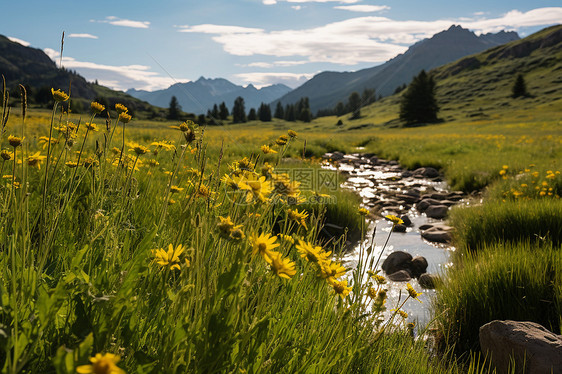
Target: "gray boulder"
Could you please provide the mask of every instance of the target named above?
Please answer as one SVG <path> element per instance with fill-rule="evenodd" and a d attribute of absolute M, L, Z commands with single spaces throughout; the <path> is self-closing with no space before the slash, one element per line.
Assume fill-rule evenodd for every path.
<path fill-rule="evenodd" d="M 401 270 L 394 273 L 387 275 L 387 278 L 392 281 L 397 282 L 406 282 L 411 280 L 412 278 L 411 274 L 406 270 Z"/>
<path fill-rule="evenodd" d="M 382 269 L 384 270 L 386 274 L 392 274 L 397 272 L 401 270 L 409 270 L 411 265 L 412 257 L 409 253 L 401 251 L 395 251 L 388 256 L 384 261 L 382 265 Z"/>
<path fill-rule="evenodd" d="M 510 372 L 510 361 L 514 361 L 515 373 L 543 374 L 549 373 L 558 374 L 562 373 L 562 336 L 553 333 L 537 323 L 524 321 L 496 320 L 480 327 L 479 338 L 482 352 L 490 358 L 498 373 L 505 373 Z"/>
<path fill-rule="evenodd" d="M 420 286 L 425 289 L 434 289 L 439 282 L 440 282 L 440 278 L 437 275 L 427 273 L 421 274 L 418 279 Z"/>
<path fill-rule="evenodd" d="M 416 256 L 412 259 L 410 268 L 414 277 L 418 278 L 421 275 L 426 272 L 428 265 L 428 263 L 425 257 L 420 256 Z"/>
<path fill-rule="evenodd" d="M 446 217 L 448 212 L 448 207 L 445 205 L 430 205 L 425 211 L 426 215 L 431 218 L 438 219 L 442 219 Z"/>
<path fill-rule="evenodd" d="M 432 242 L 443 243 L 450 243 L 452 240 L 451 232 L 440 227 L 433 227 L 421 232 L 421 236 L 425 239 Z"/>

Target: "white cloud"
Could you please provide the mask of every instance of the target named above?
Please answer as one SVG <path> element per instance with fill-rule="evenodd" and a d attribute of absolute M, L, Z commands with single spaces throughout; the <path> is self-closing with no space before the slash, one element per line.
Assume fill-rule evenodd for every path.
<path fill-rule="evenodd" d="M 302 9 L 302 6 L 298 5 L 299 6 L 291 6 L 292 9 L 297 10 L 297 11 Z"/>
<path fill-rule="evenodd" d="M 352 4 L 358 2 L 362 0 L 262 0 L 262 3 L 266 5 L 271 5 L 276 4 L 280 1 L 285 1 L 291 3 L 314 3 L 312 2 L 323 3 L 334 2 L 346 4 Z"/>
<path fill-rule="evenodd" d="M 62 64 L 65 68 L 75 70 L 80 74 L 90 81 L 98 80 L 99 83 L 113 89 L 120 90 L 125 90 L 129 88 L 143 89 L 149 91 L 166 88 L 179 81 L 185 82 L 188 79 L 175 79 L 168 77 L 162 76 L 156 72 L 150 71 L 151 67 L 144 65 L 127 65 L 119 66 L 99 64 L 93 62 L 79 61 L 71 57 L 63 57 Z M 56 60 L 60 57 L 60 53 L 47 47 L 44 51 L 51 59 Z"/>
<path fill-rule="evenodd" d="M 233 55 L 243 56 L 262 55 L 282 57 L 303 56 L 310 62 L 329 62 L 338 64 L 351 65 L 363 62 L 373 63 L 385 61 L 405 51 L 407 46 L 448 28 L 453 24 L 459 24 L 478 33 L 495 32 L 505 29 L 517 29 L 521 27 L 547 25 L 559 23 L 562 18 L 562 7 L 552 7 L 548 8 L 540 8 L 525 12 L 514 10 L 496 18 L 468 19 L 440 19 L 432 21 L 421 21 L 411 20 L 399 21 L 384 17 L 370 16 L 352 18 L 309 29 L 299 29 L 275 31 L 267 31 L 260 29 L 242 28 L 238 31 L 237 26 L 207 25 L 186 26 L 189 32 L 201 32 L 215 34 L 213 40 L 223 45 L 224 50 Z M 304 0 L 287 0 L 291 2 L 303 2 Z"/>
<path fill-rule="evenodd" d="M 284 67 L 295 66 L 309 63 L 309 61 L 275 61 L 271 63 L 267 62 L 255 62 L 245 65 L 240 65 L 238 66 L 247 67 L 251 67 L 268 68 L 277 67 L 275 66 Z"/>
<path fill-rule="evenodd" d="M 98 39 L 98 37 L 94 35 L 86 33 L 72 33 L 67 36 L 70 38 L 85 38 L 94 39 Z"/>
<path fill-rule="evenodd" d="M 21 44 L 21 45 L 26 46 L 26 47 L 30 45 L 30 43 L 21 39 L 14 37 L 7 37 L 10 41 Z"/>
<path fill-rule="evenodd" d="M 348 5 L 346 6 L 335 6 L 334 9 L 346 10 L 356 12 L 377 12 L 390 9 L 390 7 L 385 5 L 377 6 L 379 5 Z"/>
<path fill-rule="evenodd" d="M 136 28 L 145 28 L 143 29 L 149 28 L 150 24 L 150 22 L 146 21 L 137 21 L 125 19 L 123 19 L 113 16 L 108 16 L 104 20 L 94 21 L 96 20 L 91 20 L 91 22 L 107 23 L 113 25 L 125 27 Z"/>
<path fill-rule="evenodd" d="M 182 32 L 192 32 L 196 33 L 217 34 L 247 34 L 252 33 L 263 32 L 263 29 L 256 28 L 252 28 L 237 26 L 220 25 L 206 24 L 203 24 L 194 26 L 184 25 L 177 26 L 180 30 L 177 31 Z"/>
<path fill-rule="evenodd" d="M 297 87 L 304 83 L 315 75 L 317 73 L 269 73 L 255 72 L 253 73 L 245 73 L 235 74 L 236 77 L 245 82 L 249 82 L 258 88 L 275 84 L 281 83 L 293 88 Z"/>

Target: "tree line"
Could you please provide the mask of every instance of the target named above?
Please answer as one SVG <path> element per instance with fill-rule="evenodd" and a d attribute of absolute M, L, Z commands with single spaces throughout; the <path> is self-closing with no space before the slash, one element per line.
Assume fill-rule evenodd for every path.
<path fill-rule="evenodd" d="M 274 118 L 295 122 L 295 121 L 310 122 L 313 118 L 309 103 L 308 97 L 301 98 L 298 102 L 283 106 L 281 102 L 277 102 L 274 113 L 272 113 L 271 106 L 262 102 L 258 109 L 251 108 L 247 113 L 244 98 L 239 96 L 235 99 L 231 112 L 223 101 L 220 105 L 214 104 L 213 108 L 208 110 L 206 115 L 201 114 L 194 120 L 199 124 L 220 125 L 223 121 L 227 121 L 231 115 L 232 123 L 243 123 L 258 120 L 262 122 L 270 122 Z M 176 97 L 172 96 L 169 106 L 167 118 L 171 120 L 179 120 L 185 116 Z"/>
<path fill-rule="evenodd" d="M 208 111 L 206 116 L 202 114 L 195 120 L 200 124 L 221 125 L 220 121 L 226 121 L 231 114 L 233 123 L 241 123 L 258 120 L 269 123 L 274 118 L 293 122 L 297 121 L 310 122 L 313 118 L 308 97 L 303 97 L 297 103 L 284 105 L 278 100 L 273 115 L 269 104 L 262 103 L 258 109 L 251 108 L 247 114 L 243 97 L 237 97 L 230 113 L 224 101 L 219 105 L 215 104 L 212 109 Z M 439 109 L 436 97 L 436 83 L 433 76 L 422 70 L 418 75 L 414 77 L 408 86 L 404 85 L 398 86 L 394 93 L 402 93 L 400 100 L 399 118 L 407 125 L 436 122 Z M 361 108 L 377 101 L 375 90 L 366 88 L 362 94 L 353 91 L 348 98 L 348 103 L 338 102 L 334 108 L 317 111 L 317 117 L 328 116 L 342 116 L 351 112 L 350 120 L 361 118 Z M 522 74 L 518 74 L 514 83 L 511 96 L 515 98 L 532 96 L 528 93 Z M 177 98 L 172 96 L 168 112 L 168 119 L 175 120 L 180 119 L 182 113 Z"/>

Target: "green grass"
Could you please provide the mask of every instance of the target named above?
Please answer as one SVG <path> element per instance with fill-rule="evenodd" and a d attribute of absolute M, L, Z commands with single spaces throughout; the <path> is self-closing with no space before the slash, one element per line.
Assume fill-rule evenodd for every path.
<path fill-rule="evenodd" d="M 448 273 L 448 278 L 437 294 L 437 298 L 434 304 L 436 320 L 440 335 L 440 344 L 447 347 L 454 347 L 454 352 L 467 358 L 467 353 L 479 350 L 478 332 L 481 326 L 493 320 L 533 321 L 540 324 L 559 335 L 562 325 L 562 265 L 562 252 L 560 246 L 553 246 L 548 240 L 535 243 L 521 242 L 514 244 L 500 244 L 483 246 L 478 253 L 464 253 L 462 263 L 458 263 Z"/>
<path fill-rule="evenodd" d="M 467 251 L 478 251 L 483 247 L 489 244 L 496 243 L 539 242 L 545 240 L 553 242 L 555 246 L 559 246 L 562 241 L 562 201 L 558 199 L 536 199 L 538 200 L 504 201 L 491 201 L 479 206 L 452 209 L 450 216 L 451 222 L 455 229 L 455 240 L 457 246 L 463 254 Z"/>

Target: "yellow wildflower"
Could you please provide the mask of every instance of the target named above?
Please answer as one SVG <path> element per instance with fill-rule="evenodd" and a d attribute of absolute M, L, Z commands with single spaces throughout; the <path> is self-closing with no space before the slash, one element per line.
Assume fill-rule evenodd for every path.
<path fill-rule="evenodd" d="M 298 251 L 301 255 L 301 258 L 305 258 L 307 261 L 317 263 L 322 263 L 328 260 L 328 258 L 331 252 L 326 252 L 319 246 L 315 246 L 308 242 L 303 242 L 305 241 L 300 240 L 296 247 Z"/>
<path fill-rule="evenodd" d="M 128 112 L 128 108 L 122 104 L 118 103 L 116 105 L 115 103 L 115 108 L 118 113 L 119 114 L 123 113 L 127 113 Z"/>
<path fill-rule="evenodd" d="M 258 236 L 252 236 L 250 239 L 252 246 L 252 255 L 256 256 L 255 255 L 259 254 L 263 256 L 266 260 L 271 257 L 272 252 L 273 254 L 273 249 L 280 246 L 280 244 L 274 242 L 277 240 L 277 236 L 272 236 L 268 233 L 263 233 Z"/>
<path fill-rule="evenodd" d="M 78 166 L 77 162 L 69 161 L 65 163 L 66 166 L 70 168 L 74 168 Z"/>
<path fill-rule="evenodd" d="M 69 95 L 59 89 L 56 90 L 56 91 L 52 88 L 51 87 L 51 92 L 54 99 L 58 102 L 63 102 L 68 100 L 69 99 Z"/>
<path fill-rule="evenodd" d="M 346 297 L 350 292 L 352 288 L 347 286 L 347 280 L 337 281 L 338 280 L 331 282 L 331 285 L 337 296 L 338 294 L 342 299 Z"/>
<path fill-rule="evenodd" d="M 11 146 L 15 148 L 21 145 L 23 140 L 24 139 L 16 136 L 9 135 L 8 138 L 8 142 Z"/>
<path fill-rule="evenodd" d="M 94 123 L 86 123 L 85 126 L 87 130 L 91 131 L 95 131 L 95 132 L 99 131 L 98 126 Z"/>
<path fill-rule="evenodd" d="M 178 186 L 174 185 L 173 184 L 170 188 L 170 192 L 173 193 L 178 193 L 183 191 L 185 189 Z"/>
<path fill-rule="evenodd" d="M 366 208 L 360 208 L 359 207 L 358 212 L 361 216 L 366 216 L 369 212 Z"/>
<path fill-rule="evenodd" d="M 119 113 L 118 121 L 119 121 L 126 124 L 129 123 L 132 118 L 132 116 L 125 112 L 120 112 L 122 113 Z"/>
<path fill-rule="evenodd" d="M 43 149 L 44 149 L 48 146 L 49 142 L 49 138 L 46 136 L 41 136 L 38 138 L 38 142 L 43 144 Z M 53 144 L 58 144 L 60 140 L 56 139 L 52 139 L 51 137 L 50 143 Z"/>
<path fill-rule="evenodd" d="M 98 114 L 102 113 L 105 109 L 105 108 L 106 107 L 99 103 L 94 101 L 95 102 L 91 102 L 91 109 L 94 114 Z"/>
<path fill-rule="evenodd" d="M 285 242 L 287 242 L 294 245 L 295 243 L 295 241 L 293 237 L 289 235 L 281 234 L 279 234 L 278 237 Z"/>
<path fill-rule="evenodd" d="M 279 252 L 271 252 L 270 257 L 264 257 L 269 264 L 272 272 L 279 277 L 289 279 L 296 274 L 295 263 L 286 258 L 284 260 Z"/>
<path fill-rule="evenodd" d="M 125 374 L 125 371 L 121 369 L 116 365 L 120 360 L 119 356 L 109 353 L 103 354 L 97 353 L 95 357 L 91 357 L 90 360 L 91 364 L 78 366 L 75 371 L 80 374 Z"/>
<path fill-rule="evenodd" d="M 182 244 L 178 245 L 174 250 L 174 245 L 169 244 L 167 251 L 161 248 L 153 250 L 152 252 L 154 256 L 154 261 L 158 264 L 163 267 L 167 267 L 171 270 L 177 269 L 180 270 L 180 261 L 179 256 L 184 252 L 185 248 Z"/>
<path fill-rule="evenodd" d="M 292 130 L 288 130 L 288 135 L 292 138 L 296 138 L 298 134 L 294 131 Z"/>
<path fill-rule="evenodd" d="M 199 198 L 204 198 L 206 199 L 211 197 L 212 196 L 212 192 L 206 185 L 202 184 L 201 184 L 198 189 L 196 193 L 196 197 Z"/>
<path fill-rule="evenodd" d="M 2 150 L 0 154 L 0 156 L 4 161 L 8 161 L 12 159 L 14 156 L 13 152 L 8 151 L 6 150 Z"/>
<path fill-rule="evenodd" d="M 309 214 L 304 210 L 301 212 L 299 212 L 298 209 L 294 209 L 296 210 L 289 209 L 288 212 L 288 218 L 297 222 L 301 225 L 306 229 L 307 229 L 306 222 L 306 218 L 308 218 Z"/>
<path fill-rule="evenodd" d="M 346 270 L 340 263 L 328 260 L 319 263 L 320 267 L 320 272 L 319 277 L 326 279 L 329 283 L 340 277 L 346 274 Z"/>
<path fill-rule="evenodd" d="M 48 157 L 40 155 L 40 152 L 37 152 L 33 154 L 29 156 L 28 155 L 27 161 L 28 165 L 32 167 L 35 167 L 39 169 L 41 168 L 41 162 Z"/>
<path fill-rule="evenodd" d="M 394 215 L 387 215 L 384 217 L 393 223 L 393 225 L 402 224 L 404 223 L 402 219 Z"/>
<path fill-rule="evenodd" d="M 418 293 L 411 285 L 410 283 L 407 283 L 407 291 L 410 297 L 411 297 L 421 302 L 421 300 L 419 300 L 418 296 L 419 296 L 423 293 Z"/>
<path fill-rule="evenodd" d="M 272 149 L 267 145 L 262 145 L 261 147 L 261 151 L 265 154 L 276 153 L 278 152 Z"/>

